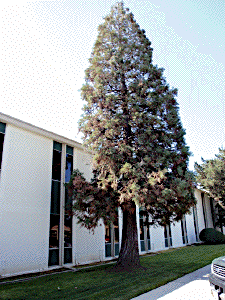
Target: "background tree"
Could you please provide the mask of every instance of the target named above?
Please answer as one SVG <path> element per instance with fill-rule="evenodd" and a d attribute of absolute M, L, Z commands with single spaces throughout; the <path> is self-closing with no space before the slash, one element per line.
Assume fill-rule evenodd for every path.
<path fill-rule="evenodd" d="M 219 154 L 216 155 L 214 159 L 204 160 L 202 157 L 202 165 L 195 163 L 196 179 L 204 189 L 208 191 L 211 197 L 217 201 L 216 209 L 217 213 L 216 219 L 216 225 L 221 227 L 225 225 L 225 149 L 219 149 Z"/>
<path fill-rule="evenodd" d="M 70 183 L 70 191 L 76 201 L 75 212 L 80 222 L 89 229 L 97 226 L 99 218 L 103 218 L 105 222 L 114 221 L 117 207 L 122 208 L 123 218 L 122 245 L 117 263 L 116 270 L 140 268 L 136 219 L 136 205 L 144 207 L 147 214 L 151 214 L 152 224 L 163 225 L 180 220 L 183 216 L 195 202 L 192 190 L 192 177 L 187 169 L 188 159 L 190 154 L 184 139 L 185 132 L 182 127 L 178 112 L 178 105 L 175 97 L 177 93 L 177 89 L 170 89 L 163 75 L 163 69 L 152 64 L 152 52 L 151 43 L 134 19 L 134 15 L 124 8 L 123 3 L 117 3 L 106 18 L 104 22 L 98 29 L 98 36 L 91 55 L 90 64 L 86 71 L 85 82 L 82 88 L 82 97 L 85 101 L 84 112 L 79 124 L 80 130 L 84 135 L 84 145 L 94 153 L 93 164 L 95 171 L 95 178 L 91 183 L 87 183 L 77 169 L 74 173 Z"/>

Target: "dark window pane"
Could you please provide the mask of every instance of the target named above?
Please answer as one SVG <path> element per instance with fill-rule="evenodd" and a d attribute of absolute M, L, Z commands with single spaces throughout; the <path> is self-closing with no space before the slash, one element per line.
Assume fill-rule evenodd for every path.
<path fill-rule="evenodd" d="M 72 155 L 73 155 L 73 147 L 71 147 L 67 145 L 66 148 L 66 153 Z"/>
<path fill-rule="evenodd" d="M 147 234 L 147 239 L 150 239 L 150 233 L 149 226 L 146 226 Z"/>
<path fill-rule="evenodd" d="M 67 263 L 72 263 L 72 248 L 65 248 L 64 251 L 64 261 L 65 265 Z"/>
<path fill-rule="evenodd" d="M 0 133 L 0 170 L 1 168 L 2 157 L 3 151 L 4 138 L 4 134 Z"/>
<path fill-rule="evenodd" d="M 164 233 L 165 243 L 165 247 L 168 247 L 168 237 L 167 230 L 167 226 L 164 226 Z"/>
<path fill-rule="evenodd" d="M 172 238 L 171 229 L 171 225 L 170 224 L 168 225 L 169 231 L 169 241 L 170 245 L 168 246 L 172 246 Z"/>
<path fill-rule="evenodd" d="M 0 122 L 0 133 L 5 133 L 5 129 L 6 125 L 5 123 Z"/>
<path fill-rule="evenodd" d="M 50 214 L 50 226 L 49 243 L 49 248 L 59 248 L 59 222 L 60 218 L 59 215 L 54 215 Z"/>
<path fill-rule="evenodd" d="M 144 240 L 142 240 L 140 241 L 141 245 L 141 251 L 145 251 L 145 244 Z"/>
<path fill-rule="evenodd" d="M 111 226 L 105 225 L 105 255 L 106 257 L 110 257 L 112 255 L 111 250 Z"/>
<path fill-rule="evenodd" d="M 143 219 L 143 208 L 139 208 L 139 219 Z"/>
<path fill-rule="evenodd" d="M 143 221 L 144 223 L 143 219 L 144 218 L 140 219 L 140 240 L 144 240 L 144 228 Z"/>
<path fill-rule="evenodd" d="M 171 237 L 172 236 L 171 233 L 171 225 L 168 225 L 169 231 L 169 236 Z"/>
<path fill-rule="evenodd" d="M 168 227 L 164 226 L 164 237 L 167 238 L 168 237 L 167 234 L 167 228 Z"/>
<path fill-rule="evenodd" d="M 115 256 L 118 256 L 119 254 L 119 243 L 116 243 L 115 246 Z"/>
<path fill-rule="evenodd" d="M 73 157 L 71 155 L 67 154 L 66 157 L 66 163 L 65 178 L 65 182 L 69 182 L 73 169 Z"/>
<path fill-rule="evenodd" d="M 48 265 L 50 266 L 55 265 L 59 265 L 59 250 L 57 249 L 50 249 L 49 252 L 49 260 Z"/>
<path fill-rule="evenodd" d="M 55 141 L 53 143 L 53 149 L 55 150 L 62 151 L 62 144 Z"/>
<path fill-rule="evenodd" d="M 148 239 L 147 242 L 148 250 L 151 250 L 151 246 L 150 239 Z"/>
<path fill-rule="evenodd" d="M 185 228 L 186 240 L 187 244 L 188 242 L 188 237 L 187 232 L 186 219 L 185 220 Z"/>
<path fill-rule="evenodd" d="M 69 197 L 68 193 L 68 189 L 69 188 L 65 187 L 65 213 L 67 213 L 67 211 L 71 211 L 72 207 L 72 201 L 71 197 Z"/>
<path fill-rule="evenodd" d="M 165 242 L 165 247 L 168 247 L 168 239 L 166 237 Z"/>
<path fill-rule="evenodd" d="M 105 227 L 105 243 L 111 243 L 111 227 L 107 225 Z"/>
<path fill-rule="evenodd" d="M 181 226 L 182 236 L 183 244 L 185 244 L 184 231 L 184 227 L 183 220 L 181 220 Z"/>
<path fill-rule="evenodd" d="M 52 184 L 51 201 L 51 213 L 54 214 L 59 214 L 60 212 L 60 182 L 52 180 Z"/>
<path fill-rule="evenodd" d="M 199 239 L 198 229 L 197 218 L 196 209 L 197 208 L 193 207 L 193 214 L 194 224 L 195 232 L 196 240 L 198 243 Z"/>
<path fill-rule="evenodd" d="M 114 226 L 114 233 L 115 239 L 115 243 L 118 243 L 119 241 L 119 230 L 118 226 Z"/>
<path fill-rule="evenodd" d="M 105 256 L 107 257 L 111 257 L 111 243 L 107 243 L 109 244 L 105 244 Z"/>
<path fill-rule="evenodd" d="M 53 157 L 52 174 L 52 179 L 61 181 L 61 152 L 59 152 L 55 150 L 53 152 Z"/>
<path fill-rule="evenodd" d="M 66 215 L 64 219 L 64 247 L 72 247 L 72 217 L 67 215 Z"/>

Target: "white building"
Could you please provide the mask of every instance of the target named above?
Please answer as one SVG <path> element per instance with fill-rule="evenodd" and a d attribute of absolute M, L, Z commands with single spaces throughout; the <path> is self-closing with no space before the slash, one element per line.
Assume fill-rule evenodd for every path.
<path fill-rule="evenodd" d="M 65 189 L 64 183 L 68 181 L 73 169 L 78 168 L 85 176 L 87 180 L 91 180 L 91 155 L 84 151 L 81 144 L 69 139 L 0 113 L 0 276 L 7 276 L 29 272 L 42 271 L 57 266 L 68 266 L 108 260 L 118 255 L 122 236 L 122 215 L 119 209 L 117 223 L 107 228 L 101 221 L 93 234 L 76 223 L 76 219 L 67 214 L 66 208 L 69 201 Z M 143 217 L 137 209 L 137 222 L 139 234 L 139 248 L 141 254 L 165 249 L 169 247 L 178 247 L 199 241 L 199 232 L 205 227 L 214 227 L 213 220 L 213 203 L 205 193 L 196 190 L 197 205 L 192 209 L 191 214 L 185 216 L 182 221 L 165 228 L 161 227 L 145 226 Z"/>

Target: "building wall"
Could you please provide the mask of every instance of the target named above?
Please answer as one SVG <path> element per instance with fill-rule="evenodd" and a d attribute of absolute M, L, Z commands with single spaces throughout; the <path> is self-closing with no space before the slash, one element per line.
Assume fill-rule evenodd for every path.
<path fill-rule="evenodd" d="M 76 219 L 75 217 L 73 228 L 74 235 L 73 236 L 74 244 L 73 242 L 74 248 L 74 257 L 73 261 L 75 265 L 83 264 L 88 263 L 102 261 L 104 260 L 105 252 L 104 230 L 104 226 L 103 222 L 99 222 L 99 226 L 92 232 L 83 227 L 82 228 L 80 224 L 77 224 Z"/>
<path fill-rule="evenodd" d="M 186 214 L 186 225 L 187 229 L 188 243 L 191 244 L 197 242 L 196 237 L 194 224 L 193 209 L 191 209 L 191 214 Z"/>
<path fill-rule="evenodd" d="M 91 180 L 92 172 L 91 154 L 84 151 L 79 143 L 23 123 L 19 120 L 16 124 L 9 118 L 4 122 L 7 123 L 4 144 L 0 185 L 0 274 L 5 276 L 27 272 L 44 270 L 48 269 L 49 241 L 52 165 L 53 141 L 74 147 L 73 168 L 81 171 L 87 180 Z M 79 224 L 74 216 L 73 218 L 72 242 L 73 246 L 72 261 L 73 265 L 95 262 L 114 258 L 105 256 L 105 226 L 101 220 L 99 226 L 94 230 L 94 234 Z M 209 197 L 204 193 L 203 202 L 200 189 L 195 191 L 197 215 L 199 232 L 205 227 L 204 210 L 207 227 L 213 227 Z M 165 249 L 164 227 L 149 226 L 151 248 L 148 252 L 157 251 Z M 182 239 L 181 222 L 171 225 L 172 243 L 174 247 L 184 246 Z M 188 240 L 188 244 L 196 242 L 193 213 L 191 209 L 191 213 L 186 215 L 186 223 Z M 122 212 L 119 208 L 118 218 L 119 226 L 119 243 L 121 246 L 122 232 Z M 139 244 L 140 246 L 139 225 L 139 211 L 137 207 L 137 221 Z M 140 250 L 140 254 L 147 253 Z"/>
<path fill-rule="evenodd" d="M 5 134 L 0 185 L 0 252 L 1 256 L 0 265 L 0 274 L 18 273 L 28 271 L 43 269 L 47 269 L 48 259 L 49 220 L 50 199 L 51 189 L 52 141 L 44 137 L 16 127 L 12 125 L 7 125 Z"/>
<path fill-rule="evenodd" d="M 82 150 L 76 149 L 74 153 L 74 169 L 79 169 L 79 171 L 83 173 L 86 180 L 90 181 L 92 177 L 92 164 L 91 162 L 92 158 L 91 154 L 86 153 Z"/>
<path fill-rule="evenodd" d="M 95 228 L 94 232 L 90 231 L 83 227 L 79 224 L 77 224 L 77 220 L 75 216 L 73 219 L 73 264 L 81 264 L 99 261 L 102 261 L 104 258 L 105 245 L 104 240 L 104 226 L 103 222 L 99 222 L 99 226 Z M 74 169 L 79 169 L 79 171 L 83 173 L 86 180 L 90 181 L 92 177 L 92 165 L 91 161 L 92 157 L 91 155 L 81 150 L 74 148 Z"/>
<path fill-rule="evenodd" d="M 203 211 L 201 195 L 201 191 L 199 190 L 195 190 L 195 196 L 197 200 L 196 208 L 197 210 L 198 222 L 199 232 L 200 234 L 201 230 L 205 228 L 205 224 Z"/>
<path fill-rule="evenodd" d="M 213 225 L 212 212 L 210 204 L 210 198 L 205 192 L 204 194 L 204 199 L 206 211 L 207 224 L 207 228 L 211 228 L 215 227 Z"/>
<path fill-rule="evenodd" d="M 150 226 L 151 245 L 151 248 L 154 252 L 155 251 L 161 250 L 165 248 L 164 235 L 164 231 L 163 227 L 160 227 Z"/>
<path fill-rule="evenodd" d="M 178 222 L 174 224 L 171 224 L 172 241 L 173 248 L 174 247 L 179 247 L 184 246 L 183 242 L 182 241 L 182 235 L 181 226 L 181 222 Z"/>
<path fill-rule="evenodd" d="M 197 204 L 196 205 L 198 218 L 199 234 L 203 228 L 213 228 L 212 211 L 211 213 L 210 201 L 209 196 L 205 193 L 204 193 L 200 190 L 196 189 L 195 192 L 195 196 L 197 200 Z M 204 194 L 203 201 L 202 200 L 202 193 Z M 205 218 L 204 215 L 204 211 L 205 213 Z"/>

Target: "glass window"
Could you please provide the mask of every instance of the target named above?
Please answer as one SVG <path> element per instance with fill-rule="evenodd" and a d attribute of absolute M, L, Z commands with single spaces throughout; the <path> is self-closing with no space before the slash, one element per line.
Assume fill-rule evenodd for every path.
<path fill-rule="evenodd" d="M 196 240 L 198 243 L 199 239 L 199 231 L 197 217 L 197 210 L 195 205 L 193 208 L 193 216 L 194 224 L 195 232 Z"/>
<path fill-rule="evenodd" d="M 51 201 L 51 214 L 59 214 L 60 212 L 60 183 L 61 182 L 57 181 L 52 180 L 52 184 Z"/>
<path fill-rule="evenodd" d="M 164 231 L 165 243 L 165 247 L 171 247 L 172 245 L 172 238 L 171 231 L 171 227 L 170 225 L 166 225 L 165 227 L 164 225 Z"/>
<path fill-rule="evenodd" d="M 168 239 L 167 226 L 164 226 L 164 233 L 165 243 L 165 247 L 168 247 Z"/>
<path fill-rule="evenodd" d="M 119 230 L 118 226 L 114 226 L 114 231 L 115 239 L 115 243 L 119 243 Z"/>
<path fill-rule="evenodd" d="M 148 250 L 151 250 L 150 236 L 150 232 L 149 225 L 146 226 L 147 236 L 147 246 Z"/>
<path fill-rule="evenodd" d="M 62 149 L 62 144 L 55 141 L 53 143 L 53 149 L 56 150 L 60 151 L 61 153 Z"/>
<path fill-rule="evenodd" d="M 52 174 L 52 179 L 55 180 L 61 181 L 61 152 L 59 152 L 55 150 L 53 150 L 53 157 Z"/>
<path fill-rule="evenodd" d="M 68 193 L 68 189 L 69 188 L 65 187 L 65 212 L 67 215 L 69 210 L 70 212 L 72 208 L 72 201 L 71 197 L 69 197 Z"/>
<path fill-rule="evenodd" d="M 6 124 L 1 122 L 0 123 L 0 133 L 4 133 L 3 134 L 5 133 Z"/>
<path fill-rule="evenodd" d="M 66 148 L 66 153 L 72 155 L 73 157 L 73 147 L 71 147 L 67 145 Z"/>
<path fill-rule="evenodd" d="M 111 252 L 111 226 L 107 225 L 105 225 L 105 255 L 106 257 L 110 257 L 112 255 Z"/>
<path fill-rule="evenodd" d="M 172 237 L 171 230 L 171 226 L 169 223 L 168 227 L 169 231 L 169 243 L 171 247 L 172 245 Z"/>
<path fill-rule="evenodd" d="M 115 251 L 114 255 L 117 256 L 119 255 L 119 234 L 118 219 L 118 215 L 116 215 L 116 219 L 113 223 L 114 237 L 114 248 L 115 246 L 114 251 Z"/>
<path fill-rule="evenodd" d="M 4 138 L 4 134 L 0 133 L 0 170 L 1 168 L 2 158 L 3 150 Z"/>
<path fill-rule="evenodd" d="M 49 252 L 49 261 L 48 263 L 50 266 L 59 265 L 59 249 L 50 249 Z"/>
<path fill-rule="evenodd" d="M 51 214 L 50 217 L 50 227 L 49 244 L 49 248 L 59 248 L 59 222 L 60 218 L 59 215 L 55 215 Z"/>
<path fill-rule="evenodd" d="M 67 215 L 66 214 L 64 221 L 64 247 L 72 247 L 72 217 Z"/>
<path fill-rule="evenodd" d="M 66 163 L 65 178 L 65 182 L 69 182 L 70 180 L 71 175 L 73 170 L 73 156 L 72 156 L 68 154 L 66 154 Z"/>
<path fill-rule="evenodd" d="M 144 222 L 143 218 L 144 217 L 140 218 L 140 240 L 144 240 L 144 224 L 143 224 Z"/>
<path fill-rule="evenodd" d="M 64 248 L 64 264 L 71 263 L 72 261 L 72 248 Z"/>
<path fill-rule="evenodd" d="M 150 231 L 148 219 L 149 216 L 148 215 L 144 210 L 142 207 L 139 210 L 139 217 L 140 239 L 140 248 L 142 252 L 145 251 L 147 251 L 151 249 L 150 236 Z"/>
<path fill-rule="evenodd" d="M 183 220 L 181 220 L 181 224 L 182 238 L 183 244 L 185 244 L 185 238 L 184 227 Z"/>

